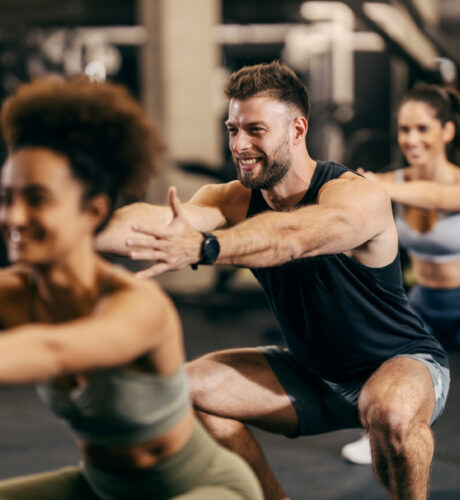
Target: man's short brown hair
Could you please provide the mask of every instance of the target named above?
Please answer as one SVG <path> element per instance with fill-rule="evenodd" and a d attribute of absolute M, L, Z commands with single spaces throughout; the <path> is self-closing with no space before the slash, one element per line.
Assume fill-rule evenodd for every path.
<path fill-rule="evenodd" d="M 274 61 L 267 64 L 259 64 L 251 66 L 246 66 L 232 74 L 224 91 L 227 98 L 245 99 L 256 96 L 266 96 L 274 99 L 295 106 L 308 120 L 310 111 L 310 102 L 308 92 L 305 86 L 292 70 L 278 61 Z"/>

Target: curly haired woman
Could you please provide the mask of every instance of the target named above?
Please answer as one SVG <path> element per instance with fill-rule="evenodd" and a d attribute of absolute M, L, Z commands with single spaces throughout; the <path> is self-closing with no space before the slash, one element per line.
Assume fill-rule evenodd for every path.
<path fill-rule="evenodd" d="M 37 384 L 40 397 L 57 416 L 65 420 L 73 430 L 82 455 L 81 465 L 0 482 L 0 498 L 9 500 L 126 499 L 262 499 L 260 488 L 248 466 L 238 457 L 215 444 L 195 419 L 189 399 L 183 366 L 184 354 L 180 321 L 171 301 L 154 282 L 141 280 L 103 260 L 94 250 L 94 235 L 105 226 L 120 195 L 142 191 L 161 148 L 154 127 L 139 106 L 123 87 L 107 83 L 93 83 L 81 77 L 72 80 L 44 79 L 23 86 L 3 104 L 1 115 L 2 132 L 9 152 L 0 175 L 0 222 L 12 266 L 0 271 L 0 384 Z"/>

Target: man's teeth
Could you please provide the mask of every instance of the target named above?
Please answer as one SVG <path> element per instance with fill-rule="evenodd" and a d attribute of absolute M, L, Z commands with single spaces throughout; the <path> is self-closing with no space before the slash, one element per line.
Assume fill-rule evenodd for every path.
<path fill-rule="evenodd" d="M 251 165 L 257 162 L 258 160 L 254 158 L 250 159 L 242 159 L 240 160 L 242 164 L 247 165 Z"/>

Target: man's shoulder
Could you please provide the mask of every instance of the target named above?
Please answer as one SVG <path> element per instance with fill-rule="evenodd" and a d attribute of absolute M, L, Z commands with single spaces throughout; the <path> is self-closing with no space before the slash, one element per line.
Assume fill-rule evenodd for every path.
<path fill-rule="evenodd" d="M 355 173 L 354 169 L 334 160 L 323 160 L 321 161 L 317 161 L 318 167 L 321 169 L 326 169 L 339 172 L 350 172 Z"/>
<path fill-rule="evenodd" d="M 322 192 L 326 188 L 345 181 L 350 181 L 363 178 L 353 170 L 338 162 L 328 160 L 326 161 L 318 161 L 316 169 L 312 180 L 313 190 L 317 190 L 318 194 Z"/>

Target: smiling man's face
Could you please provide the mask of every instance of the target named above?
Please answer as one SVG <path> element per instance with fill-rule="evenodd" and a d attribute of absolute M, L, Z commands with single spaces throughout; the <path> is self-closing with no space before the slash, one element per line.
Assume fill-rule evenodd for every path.
<path fill-rule="evenodd" d="M 265 96 L 256 96 L 245 99 L 238 99 L 232 98 L 229 105 L 229 116 L 226 124 L 229 136 L 229 145 L 239 178 L 244 187 L 267 190 L 275 186 L 285 176 L 291 165 L 291 149 L 289 127 L 292 122 L 291 117 L 292 112 L 287 104 L 281 102 Z"/>

